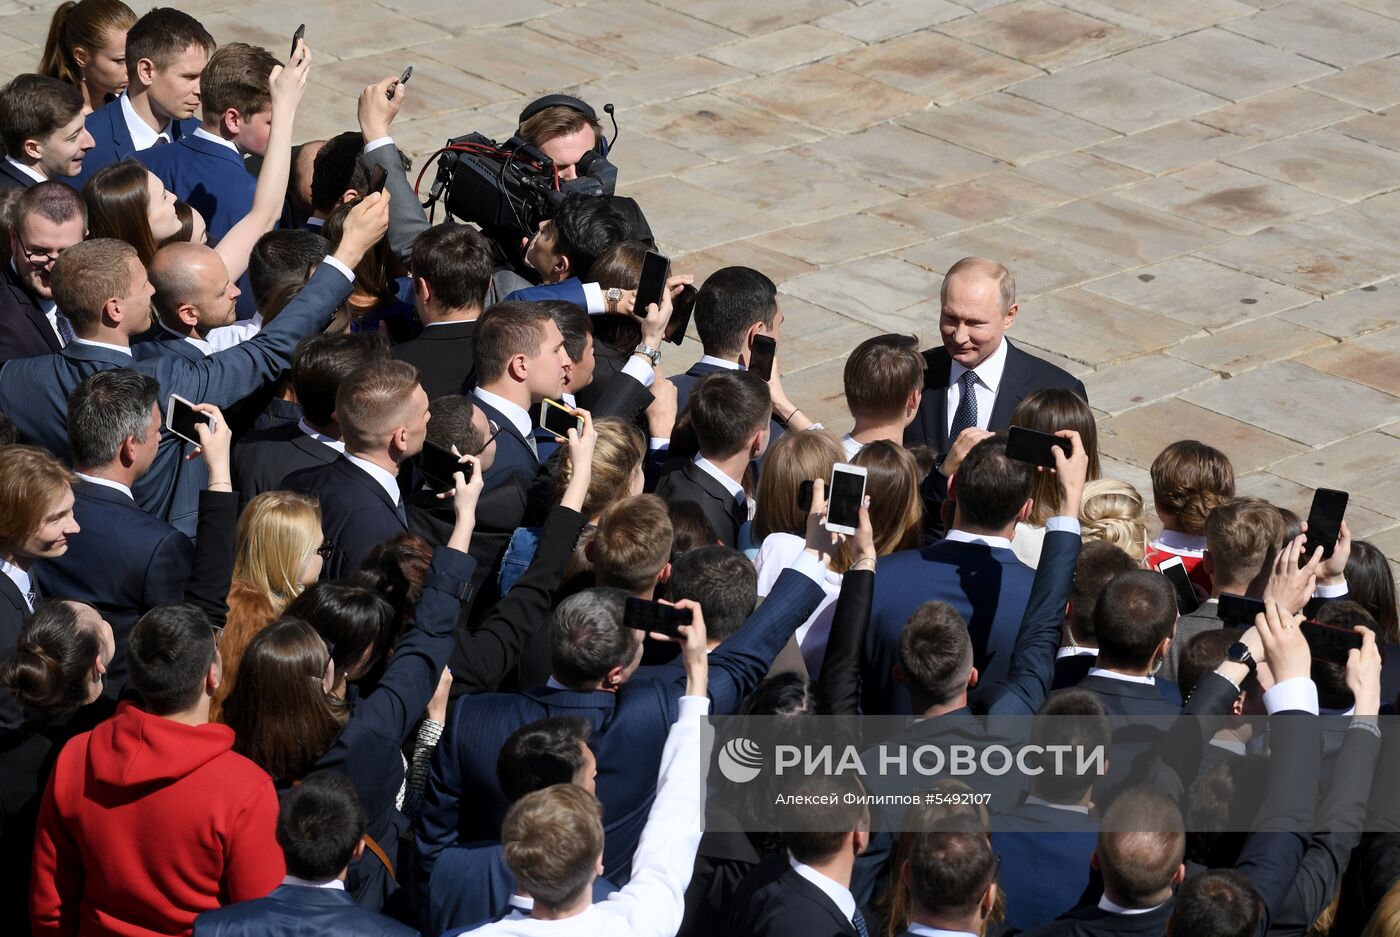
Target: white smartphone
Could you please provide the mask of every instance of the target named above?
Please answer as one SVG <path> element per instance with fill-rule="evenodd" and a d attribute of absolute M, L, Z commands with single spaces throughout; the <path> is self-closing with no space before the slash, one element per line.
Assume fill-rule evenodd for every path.
<path fill-rule="evenodd" d="M 1158 569 L 1171 583 L 1176 593 L 1179 614 L 1189 614 L 1197 609 L 1201 603 L 1190 580 L 1189 575 L 1181 558 L 1174 556 L 1164 560 L 1158 565 Z"/>
<path fill-rule="evenodd" d="M 214 419 L 208 415 L 195 410 L 193 404 L 178 395 L 171 394 L 168 400 L 166 418 L 166 427 L 175 435 L 197 446 L 201 444 L 195 426 L 202 423 L 214 430 Z"/>
<path fill-rule="evenodd" d="M 855 533 L 859 523 L 859 510 L 863 500 L 867 477 L 867 469 L 847 463 L 839 463 L 833 466 L 831 480 L 826 493 L 827 503 L 825 526 L 831 532 L 850 535 Z"/>

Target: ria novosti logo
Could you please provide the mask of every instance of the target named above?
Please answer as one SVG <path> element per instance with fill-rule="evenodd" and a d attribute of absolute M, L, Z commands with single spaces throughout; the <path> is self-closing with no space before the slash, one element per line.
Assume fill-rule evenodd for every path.
<path fill-rule="evenodd" d="M 761 770 L 763 762 L 761 747 L 751 739 L 736 737 L 727 742 L 722 748 L 717 759 L 720 770 L 724 777 L 734 783 L 746 783 L 757 777 Z"/>

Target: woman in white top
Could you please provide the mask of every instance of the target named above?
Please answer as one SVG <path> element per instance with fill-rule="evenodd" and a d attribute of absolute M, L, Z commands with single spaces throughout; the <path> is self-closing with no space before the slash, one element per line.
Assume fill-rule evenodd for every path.
<path fill-rule="evenodd" d="M 1101 477 L 1100 459 L 1097 447 L 1097 432 L 1093 414 L 1086 402 L 1072 391 L 1060 388 L 1046 388 L 1034 392 L 1022 400 L 1012 414 L 1009 424 L 1051 434 L 1064 430 L 1074 430 L 1078 433 L 1089 459 L 1087 480 L 1092 481 Z M 1053 472 L 1037 473 L 1032 492 L 1033 506 L 1029 521 L 1017 524 L 1011 548 L 1021 561 L 1032 568 L 1037 568 L 1045 533 L 1045 521 L 1059 512 L 1060 493 Z"/>

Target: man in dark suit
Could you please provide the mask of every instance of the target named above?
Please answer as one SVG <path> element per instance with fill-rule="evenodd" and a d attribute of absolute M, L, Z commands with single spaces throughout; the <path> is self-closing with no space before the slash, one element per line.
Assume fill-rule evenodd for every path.
<path fill-rule="evenodd" d="M 194 933 L 200 937 L 250 937 L 293 930 L 307 937 L 340 937 L 347 934 L 361 937 L 417 937 L 416 931 L 389 918 L 358 906 L 344 887 L 349 864 L 364 853 L 367 821 L 351 781 L 342 774 L 327 770 L 312 773 L 282 799 L 275 834 L 286 861 L 287 878 L 266 897 L 240 902 L 200 914 L 194 921 Z"/>
<path fill-rule="evenodd" d="M 86 154 L 93 146 L 93 140 L 83 124 L 83 96 L 76 87 L 58 79 L 36 74 L 20 74 L 0 89 L 0 138 L 5 154 L 0 160 L 0 189 L 15 188 L 26 189 L 46 180 L 70 181 L 81 172 Z"/>
<path fill-rule="evenodd" d="M 939 829 L 919 833 L 915 836 L 905 867 L 911 903 L 911 927 L 905 935 L 986 934 L 1000 888 L 999 877 L 1005 873 L 997 867 L 1006 857 L 996 852 L 985 834 L 966 818 L 941 823 Z M 1007 903 L 1008 913 L 1020 901 L 1021 893 L 1008 888 L 1007 893 L 1016 897 Z"/>
<path fill-rule="evenodd" d="M 1115 576 L 1104 589 L 1094 609 L 1094 629 L 1099 645 L 1096 662 L 1077 686 L 1099 696 L 1109 714 L 1116 716 L 1176 715 L 1180 710 L 1179 692 L 1162 693 L 1164 682 L 1155 676 L 1175 637 L 1177 610 L 1174 590 L 1167 579 L 1156 571 L 1138 569 Z"/>
<path fill-rule="evenodd" d="M 298 422 L 247 433 L 233 449 L 233 477 L 244 503 L 263 492 L 279 489 L 284 478 L 298 470 L 330 464 L 345 450 L 335 413 L 335 395 L 343 379 L 363 365 L 386 359 L 388 351 L 382 339 L 371 333 L 335 335 L 322 333 L 302 340 L 291 357 L 291 384 L 303 414 Z M 444 544 L 453 524 L 451 505 L 447 505 L 447 527 L 442 537 L 432 542 Z"/>
<path fill-rule="evenodd" d="M 82 173 L 76 181 L 80 184 L 97 171 L 151 147 L 178 141 L 190 135 L 200 124 L 195 114 L 199 106 L 200 75 L 216 45 L 212 37 L 196 19 L 175 8 L 155 8 L 140 17 L 126 34 L 127 87 L 117 99 L 93 111 L 86 119 L 86 126 L 95 144 L 85 159 Z"/>
<path fill-rule="evenodd" d="M 392 359 L 369 363 L 346 377 L 337 392 L 335 410 L 345 447 L 343 455 L 328 464 L 295 472 L 284 479 L 283 487 L 315 496 L 320 500 L 323 531 L 335 549 L 322 571 L 324 580 L 343 578 L 355 570 L 373 546 L 409 530 L 398 479 L 401 463 L 421 451 L 430 414 L 429 402 L 412 365 Z"/>
<path fill-rule="evenodd" d="M 1107 584 L 1117 575 L 1139 569 L 1140 565 L 1117 546 L 1100 539 L 1085 544 L 1079 556 L 1073 578 L 1073 587 L 1065 617 L 1065 630 L 1069 643 L 1059 649 L 1056 659 L 1053 690 L 1076 686 L 1093 665 L 1098 652 L 1098 639 L 1094 632 L 1093 615 L 1099 598 Z"/>
<path fill-rule="evenodd" d="M 171 353 L 133 357 L 131 340 L 151 327 L 151 285 L 133 247 L 111 239 L 89 240 L 66 250 L 54 267 L 55 299 L 73 323 L 76 339 L 61 354 L 6 362 L 0 369 L 0 410 L 13 418 L 22 438 L 62 455 L 68 452 L 65 416 L 67 395 L 90 373 L 126 366 L 156 378 L 163 392 L 222 407 L 241 399 L 281 375 L 295 346 L 302 338 L 320 331 L 351 291 L 351 268 L 384 231 L 388 204 L 373 197 L 352 211 L 339 247 L 273 322 L 251 339 L 195 362 Z M 204 470 L 191 471 L 185 460 L 184 441 L 164 432 L 155 463 L 133 491 L 142 508 L 170 522 L 188 536 L 194 533 L 198 489 L 204 487 Z M 195 481 L 181 482 L 184 473 Z"/>
<path fill-rule="evenodd" d="M 690 398 L 690 419 L 700 450 L 695 459 L 673 462 L 656 487 L 656 494 L 671 503 L 690 501 L 700 506 L 721 544 L 737 546 L 739 529 L 748 518 L 749 500 L 742 484 L 751 461 L 763 455 L 769 443 L 771 403 L 768 387 L 758 376 L 746 371 L 725 371 L 704 377 Z"/>
<path fill-rule="evenodd" d="M 447 223 L 425 230 L 415 241 L 412 256 L 412 280 L 416 309 L 424 327 L 419 337 L 393 347 L 394 356 L 417 367 L 430 399 L 464 391 L 473 360 L 473 338 L 492 273 L 491 244 L 471 225 Z"/>
<path fill-rule="evenodd" d="M 69 247 L 82 241 L 86 233 L 86 209 L 78 193 L 65 183 L 43 181 L 27 189 L 14 206 L 8 231 L 11 261 L 0 270 L 0 363 L 11 359 L 56 353 L 73 337 L 71 323 L 57 309 L 53 297 L 51 275 L 56 258 Z"/>

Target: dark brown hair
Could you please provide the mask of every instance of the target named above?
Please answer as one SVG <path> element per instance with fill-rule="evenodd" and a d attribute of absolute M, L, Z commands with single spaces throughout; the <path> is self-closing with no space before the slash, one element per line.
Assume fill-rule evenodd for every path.
<path fill-rule="evenodd" d="M 534 359 L 547 335 L 547 324 L 553 322 L 548 311 L 533 303 L 511 301 L 492 304 L 478 320 L 473 345 L 474 366 L 480 383 L 490 383 L 500 378 L 505 372 L 511 358 L 519 354 Z"/>
<path fill-rule="evenodd" d="M 165 71 L 192 46 L 199 46 L 208 54 L 214 51 L 216 43 L 206 29 L 192 16 L 174 8 L 153 8 L 138 19 L 128 30 L 126 49 L 129 80 L 135 81 L 139 62 L 144 59 L 151 61 L 157 71 Z"/>
<path fill-rule="evenodd" d="M 1153 498 L 1158 511 L 1174 515 L 1180 533 L 1200 536 L 1205 533 L 1207 520 L 1213 509 L 1235 496 L 1235 480 L 1231 462 L 1222 452 L 1197 440 L 1180 440 L 1165 447 L 1154 460 L 1150 469 L 1153 488 Z"/>
<path fill-rule="evenodd" d="M 58 79 L 36 74 L 20 74 L 0 89 L 0 142 L 7 154 L 17 159 L 22 158 L 25 140 L 42 141 L 63 127 L 83 110 L 83 98 L 81 92 L 74 86 Z"/>
<path fill-rule="evenodd" d="M 910 395 L 922 387 L 924 380 L 924 361 L 917 350 L 917 337 L 896 334 L 885 334 L 862 341 L 846 359 L 843 375 L 844 394 L 851 414 L 854 418 L 892 419 L 903 415 Z"/>
<path fill-rule="evenodd" d="M 1031 393 L 1018 404 L 1010 418 L 1010 425 L 1052 434 L 1062 430 L 1073 430 L 1078 432 L 1089 461 L 1086 476 L 1086 482 L 1101 478 L 1101 468 L 1097 442 L 1097 429 L 1093 414 L 1086 402 L 1074 392 L 1061 388 L 1044 388 Z M 1030 521 L 1032 525 L 1043 526 L 1048 518 L 1055 515 L 1059 509 L 1060 491 L 1055 475 L 1049 472 L 1036 473 L 1031 495 L 1034 500 Z"/>
<path fill-rule="evenodd" d="M 143 265 L 150 266 L 159 248 L 149 222 L 150 191 L 148 170 L 134 159 L 127 159 L 99 170 L 83 185 L 82 194 L 87 207 L 90 238 L 113 238 L 127 243 L 134 247 Z"/>
<path fill-rule="evenodd" d="M 100 649 L 97 632 L 81 625 L 76 602 L 52 601 L 41 604 L 24 622 L 14 652 L 0 664 L 0 685 L 10 690 L 23 709 L 30 712 L 64 713 L 74 710 L 85 703 L 89 685 L 89 676 Z"/>

